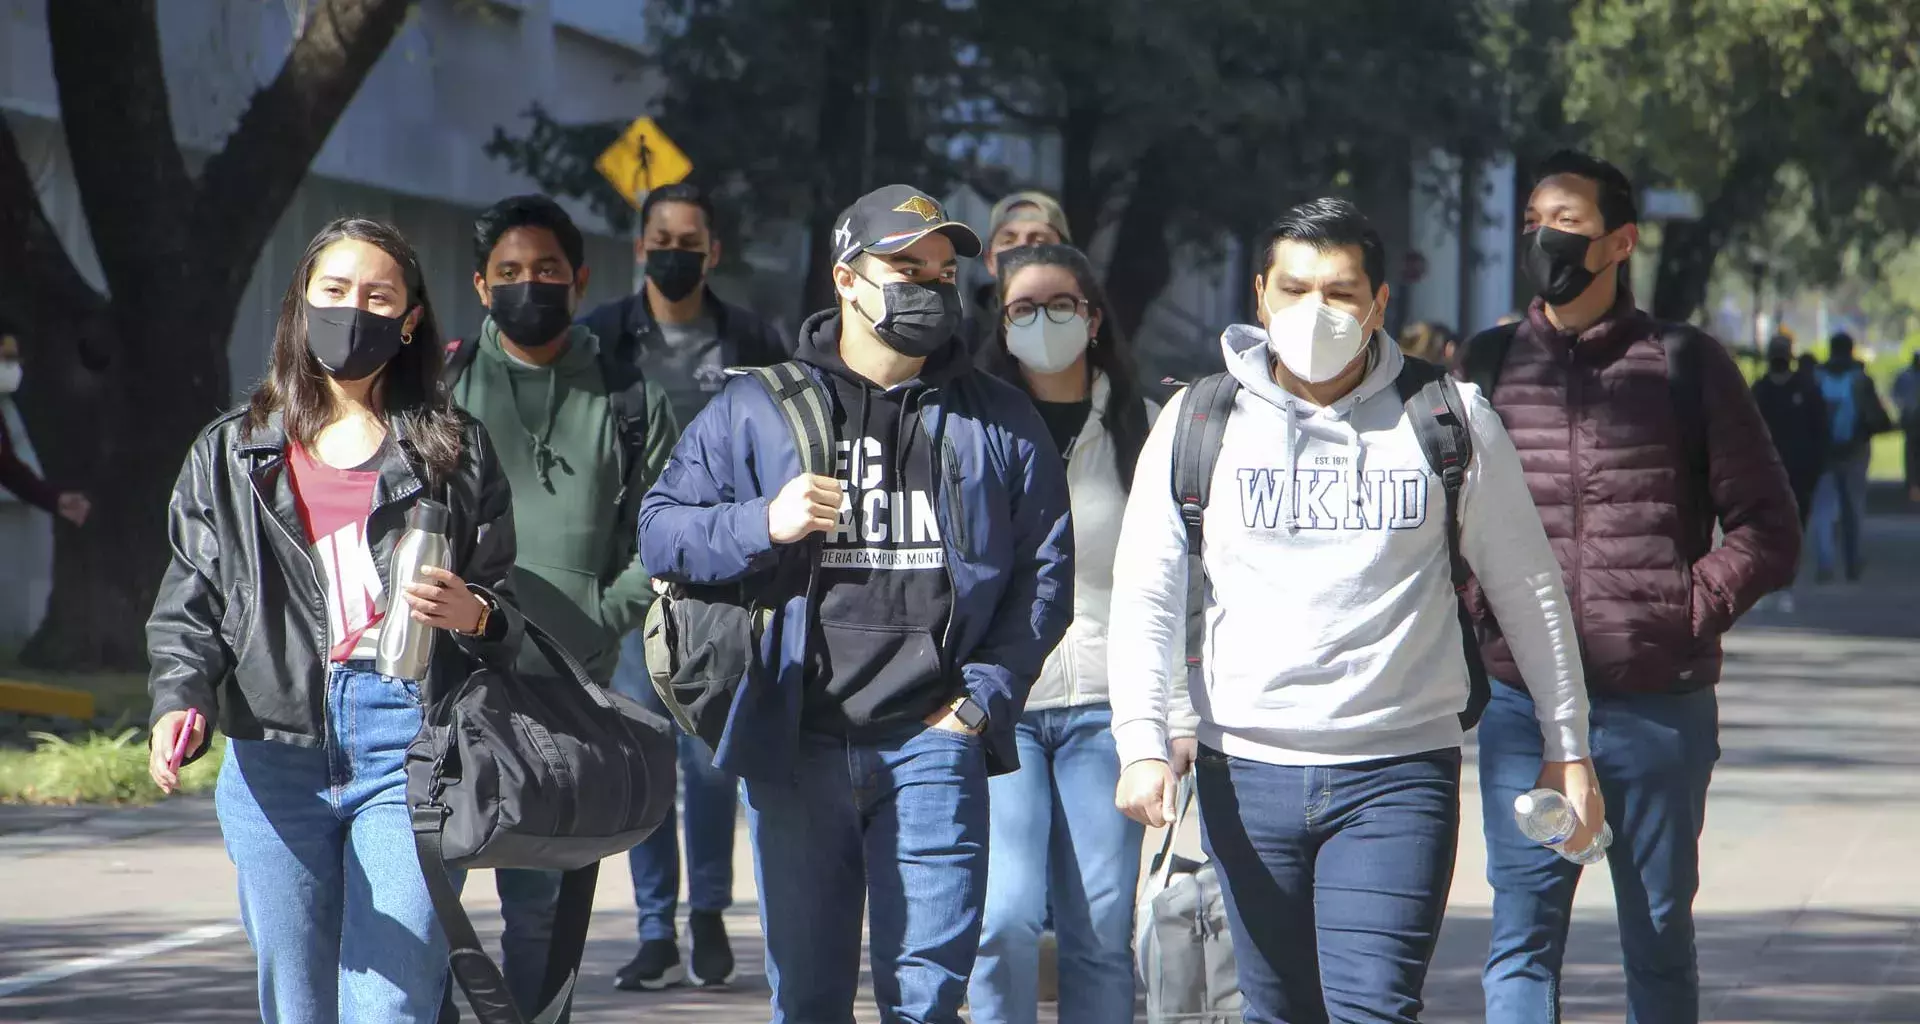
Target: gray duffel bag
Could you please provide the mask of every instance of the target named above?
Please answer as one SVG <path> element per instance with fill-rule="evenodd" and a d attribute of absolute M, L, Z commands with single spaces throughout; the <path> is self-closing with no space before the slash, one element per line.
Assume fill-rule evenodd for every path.
<path fill-rule="evenodd" d="M 1194 802 L 1192 773 L 1180 782 L 1180 810 L 1167 832 L 1136 907 L 1136 963 L 1144 989 L 1148 1024 L 1238 1024 L 1242 1017 L 1233 944 L 1215 865 L 1175 855 L 1172 847 Z"/>

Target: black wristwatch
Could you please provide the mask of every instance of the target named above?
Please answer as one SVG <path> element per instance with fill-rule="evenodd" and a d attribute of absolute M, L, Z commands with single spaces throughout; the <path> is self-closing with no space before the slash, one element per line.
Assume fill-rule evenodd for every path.
<path fill-rule="evenodd" d="M 950 705 L 950 709 L 958 720 L 965 728 L 974 733 L 983 732 L 988 722 L 988 715 L 985 709 L 969 696 L 961 696 Z"/>

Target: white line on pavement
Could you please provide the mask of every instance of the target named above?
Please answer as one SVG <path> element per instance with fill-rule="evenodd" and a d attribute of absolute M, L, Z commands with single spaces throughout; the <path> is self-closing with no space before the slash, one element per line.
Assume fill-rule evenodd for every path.
<path fill-rule="evenodd" d="M 8 978 L 0 978 L 0 999 L 14 995 L 79 974 L 121 965 L 222 938 L 240 931 L 239 924 L 218 924 L 199 927 L 148 942 L 123 947 L 100 954 L 69 960 Z"/>

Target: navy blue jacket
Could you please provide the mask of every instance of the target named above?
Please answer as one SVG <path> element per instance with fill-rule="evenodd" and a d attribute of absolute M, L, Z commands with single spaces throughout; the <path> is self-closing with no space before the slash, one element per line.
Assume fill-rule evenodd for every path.
<path fill-rule="evenodd" d="M 1013 733 L 1032 683 L 1071 622 L 1073 605 L 1072 533 L 1063 463 L 1033 405 L 1016 389 L 984 373 L 968 372 L 930 390 L 921 406 L 922 425 L 940 451 L 943 437 L 959 463 L 942 466 L 935 503 L 953 593 L 945 656 L 957 668 L 966 691 L 989 715 L 986 739 L 989 770 L 997 775 L 1019 768 Z M 672 456 L 643 501 L 639 522 L 641 557 L 656 579 L 686 585 L 732 584 L 754 577 L 789 578 L 810 545 L 774 545 L 769 536 L 768 503 L 803 470 L 787 423 L 767 392 L 751 378 L 735 377 L 684 431 Z M 779 780 L 791 777 L 799 743 L 811 621 L 810 582 L 787 600 L 762 638 L 761 669 L 739 687 L 715 758 L 716 767 L 751 779 Z M 812 317 L 803 331 L 838 339 L 837 314 Z M 831 394 L 823 370 L 807 367 Z"/>

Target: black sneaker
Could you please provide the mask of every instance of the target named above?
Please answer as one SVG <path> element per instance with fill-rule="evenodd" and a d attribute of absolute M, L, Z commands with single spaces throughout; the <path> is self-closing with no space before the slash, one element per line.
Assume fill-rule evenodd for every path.
<path fill-rule="evenodd" d="M 635 957 L 616 974 L 616 988 L 627 991 L 657 991 L 679 984 L 686 979 L 686 971 L 682 965 L 677 945 L 673 940 L 647 940 L 642 943 Z"/>
<path fill-rule="evenodd" d="M 716 912 L 696 912 L 690 913 L 689 932 L 691 943 L 691 975 L 695 984 L 703 986 L 725 986 L 735 978 L 736 964 L 721 914 Z"/>

